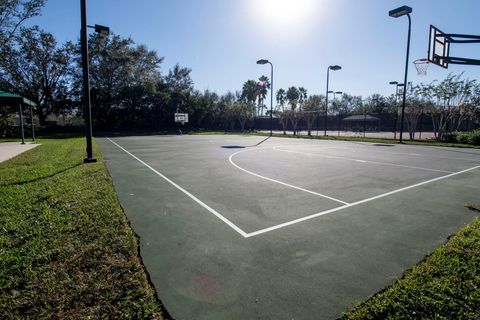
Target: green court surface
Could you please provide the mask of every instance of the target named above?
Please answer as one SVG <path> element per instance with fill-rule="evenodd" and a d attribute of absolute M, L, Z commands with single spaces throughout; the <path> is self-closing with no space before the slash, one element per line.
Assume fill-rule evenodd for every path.
<path fill-rule="evenodd" d="M 122 205 L 140 241 L 142 258 L 161 299 L 170 313 L 178 319 L 333 319 L 354 305 L 387 286 L 473 218 L 475 213 L 463 208 L 466 202 L 477 201 L 480 182 L 480 150 L 332 141 L 224 135 L 205 136 L 139 136 L 97 138 Z"/>

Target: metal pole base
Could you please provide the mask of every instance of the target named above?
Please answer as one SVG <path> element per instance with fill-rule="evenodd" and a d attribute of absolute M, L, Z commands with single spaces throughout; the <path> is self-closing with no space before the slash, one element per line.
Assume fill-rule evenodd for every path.
<path fill-rule="evenodd" d="M 93 158 L 84 158 L 84 163 L 93 163 L 97 162 L 97 159 L 92 157 Z"/>

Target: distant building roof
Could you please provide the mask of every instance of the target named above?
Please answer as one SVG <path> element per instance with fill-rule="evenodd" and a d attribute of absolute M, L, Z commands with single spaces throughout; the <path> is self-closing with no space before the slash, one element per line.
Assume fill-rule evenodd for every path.
<path fill-rule="evenodd" d="M 14 106 L 20 103 L 26 105 L 32 106 L 36 107 L 36 104 L 30 100 L 19 95 L 3 91 L 0 91 L 0 104 L 3 105 L 12 105 Z"/>
<path fill-rule="evenodd" d="M 342 121 L 371 121 L 369 122 L 375 121 L 379 121 L 380 119 L 376 117 L 369 115 L 353 115 L 342 119 Z"/>

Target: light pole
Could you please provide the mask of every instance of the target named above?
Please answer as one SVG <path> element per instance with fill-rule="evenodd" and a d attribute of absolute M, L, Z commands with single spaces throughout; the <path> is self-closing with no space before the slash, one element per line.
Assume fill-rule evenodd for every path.
<path fill-rule="evenodd" d="M 324 136 L 326 136 L 327 128 L 328 109 L 328 101 L 329 83 L 329 71 L 331 70 L 336 71 L 341 69 L 341 66 L 337 65 L 332 65 L 334 66 L 329 66 L 327 69 L 327 77 L 326 96 L 325 112 L 324 121 Z"/>
<path fill-rule="evenodd" d="M 96 32 L 106 35 L 109 35 L 109 28 L 101 25 L 87 26 L 86 9 L 86 0 L 80 0 L 81 14 L 81 30 L 80 34 L 81 44 L 82 66 L 83 80 L 83 90 L 84 114 L 86 137 L 87 149 L 86 147 L 87 156 L 84 160 L 85 163 L 97 162 L 93 156 L 92 137 L 93 133 L 92 132 L 91 103 L 90 95 L 89 72 L 88 43 L 87 27 L 94 28 Z"/>
<path fill-rule="evenodd" d="M 24 127 L 23 111 L 22 107 L 22 103 L 19 103 L 19 114 L 20 118 L 21 136 L 22 140 L 21 144 L 25 144 Z"/>
<path fill-rule="evenodd" d="M 404 85 L 405 84 L 401 84 L 396 81 L 392 81 L 388 83 L 391 85 L 395 85 L 396 86 L 395 101 L 395 109 L 394 128 L 394 140 L 396 140 L 397 127 L 398 117 L 398 107 L 397 107 L 399 91 L 399 87 L 403 87 Z"/>
<path fill-rule="evenodd" d="M 30 116 L 32 132 L 32 141 L 35 142 L 35 128 L 33 112 L 33 108 L 30 104 Z"/>
<path fill-rule="evenodd" d="M 408 32 L 407 45 L 406 58 L 405 69 L 404 80 L 404 84 L 407 84 L 408 76 L 408 72 L 409 54 L 410 48 L 411 26 L 411 20 L 410 13 L 412 13 L 412 8 L 408 6 L 402 6 L 389 12 L 389 16 L 396 18 L 406 15 L 408 18 Z M 401 115 L 400 134 L 399 142 L 402 143 L 403 141 L 403 134 L 404 118 L 406 99 L 406 86 L 403 91 L 402 111 Z"/>
<path fill-rule="evenodd" d="M 337 113 L 338 119 L 338 136 L 340 136 L 341 122 L 340 114 L 340 110 L 338 110 L 338 115 Z M 341 91 L 335 91 L 337 92 L 333 92 L 334 97 L 333 98 L 334 103 L 335 101 L 335 95 L 338 94 L 343 94 L 343 92 Z"/>
<path fill-rule="evenodd" d="M 270 136 L 274 135 L 273 134 L 273 92 L 274 94 L 273 87 L 273 83 L 274 69 L 273 65 L 270 61 L 265 59 L 262 59 L 257 61 L 257 64 L 262 65 L 266 64 L 270 64 L 271 68 L 271 80 L 270 86 L 271 93 L 270 91 L 271 99 L 270 119 Z"/>

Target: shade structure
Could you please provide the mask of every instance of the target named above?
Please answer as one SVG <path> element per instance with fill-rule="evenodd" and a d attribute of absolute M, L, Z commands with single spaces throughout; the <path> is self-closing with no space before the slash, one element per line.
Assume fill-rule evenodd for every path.
<path fill-rule="evenodd" d="M 26 105 L 34 107 L 36 106 L 36 104 L 30 100 L 19 95 L 13 93 L 2 91 L 0 91 L 0 105 L 16 106 L 20 104 Z"/>
<path fill-rule="evenodd" d="M 369 115 L 353 115 L 342 119 L 342 121 L 348 121 L 352 122 L 359 121 L 365 121 L 369 122 L 380 121 L 380 119 L 376 117 Z"/>

